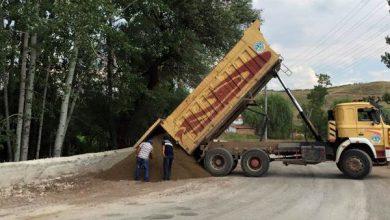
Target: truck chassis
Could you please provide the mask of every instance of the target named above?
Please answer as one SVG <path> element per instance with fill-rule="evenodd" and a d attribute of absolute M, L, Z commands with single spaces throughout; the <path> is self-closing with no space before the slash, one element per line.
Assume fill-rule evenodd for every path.
<path fill-rule="evenodd" d="M 227 175 L 235 169 L 240 159 L 241 161 L 241 167 L 246 176 L 258 177 L 263 175 L 267 172 L 272 161 L 282 161 L 285 165 L 294 164 L 301 165 L 316 164 L 327 161 L 336 161 L 336 165 L 342 173 L 351 178 L 358 179 L 362 179 L 371 173 L 373 162 L 377 162 L 375 158 L 370 156 L 370 151 L 365 151 L 365 149 L 353 148 L 345 152 L 338 158 L 336 157 L 339 144 L 327 142 L 323 141 L 313 125 L 306 115 L 298 102 L 291 92 L 286 86 L 276 71 L 274 75 L 279 81 L 287 94 L 298 111 L 301 117 L 317 141 L 309 142 L 268 141 L 256 142 L 237 142 L 232 141 L 224 142 L 218 141 L 209 143 L 200 147 L 201 154 L 200 157 L 203 162 L 206 169 L 212 174 L 216 176 L 222 176 Z"/>
<path fill-rule="evenodd" d="M 246 176 L 259 177 L 267 173 L 271 161 L 282 161 L 286 166 L 290 164 L 303 165 L 312 165 L 327 161 L 335 161 L 335 149 L 317 142 L 287 142 L 283 141 L 259 142 L 235 142 L 213 142 L 201 148 L 204 150 L 202 159 L 205 167 L 210 173 L 216 176 L 224 176 L 230 174 L 236 167 L 240 159 L 241 161 L 241 167 Z M 357 179 L 361 179 L 370 174 L 374 162 L 373 158 L 364 150 L 355 148 L 347 150 L 336 164 L 341 172 L 351 178 Z M 383 165 L 388 163 L 375 161 L 375 165 Z"/>

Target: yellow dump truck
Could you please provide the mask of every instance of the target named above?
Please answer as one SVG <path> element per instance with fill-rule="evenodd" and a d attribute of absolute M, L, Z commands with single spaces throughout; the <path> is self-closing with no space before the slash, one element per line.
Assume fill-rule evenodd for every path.
<path fill-rule="evenodd" d="M 208 171 L 215 176 L 221 176 L 228 175 L 236 166 L 241 158 L 241 167 L 247 176 L 262 176 L 267 172 L 271 161 L 282 161 L 286 164 L 317 164 L 328 160 L 335 161 L 339 169 L 346 175 L 352 178 L 363 178 L 369 174 L 373 165 L 380 165 L 385 164 L 390 160 L 389 127 L 382 120 L 379 108 L 369 103 L 348 103 L 337 105 L 335 109 L 329 112 L 329 136 L 327 141 L 323 141 L 295 98 L 279 76 L 282 59 L 279 54 L 272 50 L 260 30 L 260 21 L 255 21 L 244 33 L 243 37 L 237 43 L 184 101 L 165 119 L 158 119 L 145 133 L 135 145 L 152 136 L 163 133 L 167 134 L 181 147 L 189 154 L 198 157 Z M 290 142 L 286 141 L 250 142 L 217 142 L 213 140 L 220 136 L 235 119 L 241 113 L 249 106 L 256 105 L 254 98 L 259 91 L 274 77 L 278 79 L 316 140 L 312 142 Z"/>

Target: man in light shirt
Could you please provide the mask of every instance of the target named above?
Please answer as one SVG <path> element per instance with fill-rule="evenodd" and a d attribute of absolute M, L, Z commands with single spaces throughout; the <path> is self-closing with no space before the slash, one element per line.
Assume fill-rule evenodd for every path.
<path fill-rule="evenodd" d="M 153 148 L 152 143 L 152 139 L 147 140 L 149 141 L 143 142 L 137 147 L 136 152 L 137 157 L 136 160 L 135 180 L 138 181 L 140 177 L 140 174 L 141 170 L 144 170 L 144 180 L 145 182 L 149 182 L 149 159 L 152 159 L 152 152 Z"/>

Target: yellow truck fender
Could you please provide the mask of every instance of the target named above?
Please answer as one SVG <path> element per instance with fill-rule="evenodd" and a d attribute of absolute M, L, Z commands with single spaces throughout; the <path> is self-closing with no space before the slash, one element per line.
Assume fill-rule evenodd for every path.
<path fill-rule="evenodd" d="M 336 158 L 335 162 L 338 163 L 341 156 L 341 155 L 346 148 L 352 144 L 360 144 L 367 145 L 371 151 L 374 156 L 374 158 L 377 158 L 377 153 L 376 153 L 374 145 L 366 138 L 357 137 L 353 137 L 341 143 L 338 147 L 336 154 Z"/>

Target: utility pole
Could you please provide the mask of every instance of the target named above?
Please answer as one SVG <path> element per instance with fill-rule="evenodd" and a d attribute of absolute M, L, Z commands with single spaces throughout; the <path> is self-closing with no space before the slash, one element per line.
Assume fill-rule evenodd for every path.
<path fill-rule="evenodd" d="M 266 141 L 267 141 L 268 137 L 268 125 L 267 121 L 268 123 L 267 117 L 268 119 L 268 98 L 267 89 L 267 85 L 265 85 L 264 90 L 265 99 L 264 100 L 264 111 L 266 115 L 266 122 L 264 128 L 264 135 L 263 140 Z"/>

